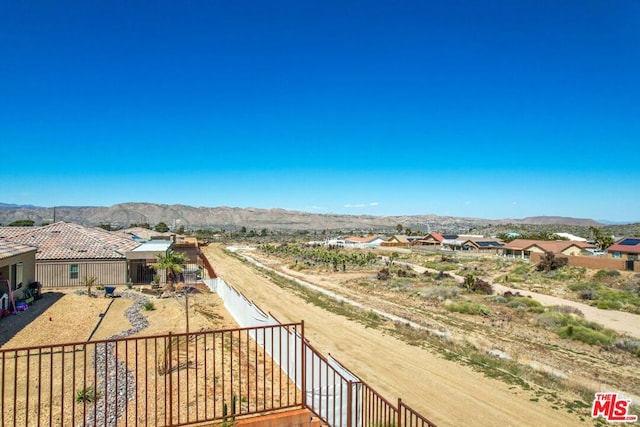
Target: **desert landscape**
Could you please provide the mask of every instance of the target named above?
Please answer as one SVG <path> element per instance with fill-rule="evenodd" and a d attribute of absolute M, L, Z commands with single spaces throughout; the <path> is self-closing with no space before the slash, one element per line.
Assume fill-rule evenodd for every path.
<path fill-rule="evenodd" d="M 391 399 L 401 396 L 439 425 L 462 425 L 474 418 L 474 425 L 579 425 L 604 422 L 591 419 L 589 412 L 594 390 L 618 390 L 638 396 L 638 358 L 632 354 L 614 349 L 604 352 L 601 346 L 593 346 L 577 341 L 560 339 L 555 333 L 536 324 L 537 310 L 506 306 L 501 303 L 490 305 L 491 315 L 483 316 L 451 313 L 439 299 L 430 300 L 419 296 L 410 286 L 398 290 L 397 285 L 387 286 L 376 278 L 380 264 L 357 271 L 336 271 L 330 266 L 301 267 L 294 257 L 279 256 L 252 248 L 239 249 L 235 252 L 255 260 L 265 267 L 256 271 L 254 266 L 229 257 L 220 246 L 208 246 L 205 251 L 219 275 L 255 300 L 257 304 L 286 321 L 305 318 L 309 337 L 320 350 L 334 355 L 363 379 L 381 390 Z M 314 290 L 304 290 L 287 280 L 276 286 L 269 268 L 331 292 L 333 297 L 328 298 Z M 422 327 L 422 331 L 390 320 L 379 312 L 399 317 Z M 621 313 L 628 323 L 623 329 L 635 329 L 637 317 Z M 346 299 L 359 305 L 358 313 L 346 309 Z M 485 300 L 487 296 L 469 295 L 469 299 Z M 561 299 L 567 307 L 576 302 Z"/>
<path fill-rule="evenodd" d="M 558 338 L 556 334 L 535 324 L 537 312 L 489 301 L 487 296 L 469 295 L 462 299 L 480 300 L 491 309 L 490 316 L 449 312 L 441 299 L 428 299 L 419 294 L 427 293 L 425 284 L 413 286 L 408 279 L 403 287 L 378 279 L 377 272 L 387 265 L 393 275 L 402 270 L 420 277 L 429 269 L 406 266 L 420 264 L 420 259 L 402 255 L 390 263 L 388 254 L 378 253 L 374 262 L 364 268 L 342 271 L 318 266 L 300 268 L 294 259 L 269 253 L 254 247 L 238 248 L 232 253 L 222 245 L 210 245 L 203 250 L 219 276 L 283 322 L 305 321 L 305 336 L 323 353 L 330 354 L 391 401 L 399 397 L 440 426 L 468 424 L 471 419 L 475 425 L 543 425 L 556 426 L 601 424 L 605 421 L 591 419 L 589 397 L 593 391 L 615 390 L 638 396 L 640 364 L 637 357 L 625 352 Z M 138 311 L 148 321 L 143 329 L 133 331 L 131 337 L 184 332 L 186 327 L 184 297 L 159 298 L 121 287 L 112 300 L 93 290 L 97 297 L 89 298 L 85 289 L 48 291 L 27 311 L 0 321 L 0 341 L 2 349 L 109 338 L 133 328 L 128 310 L 138 297 L 152 303 L 152 309 Z M 189 297 L 189 331 L 224 329 L 237 327 L 217 296 L 203 289 Z M 278 280 L 274 272 L 302 281 L 330 294 L 307 289 L 291 280 Z M 246 261 L 243 257 L 253 260 L 262 267 Z"/>

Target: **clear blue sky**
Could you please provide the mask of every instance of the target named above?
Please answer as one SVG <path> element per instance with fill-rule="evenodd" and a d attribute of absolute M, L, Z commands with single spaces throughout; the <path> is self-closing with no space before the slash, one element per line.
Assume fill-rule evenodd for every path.
<path fill-rule="evenodd" d="M 110 205 L 123 202 L 277 208 L 323 213 L 390 215 L 435 214 L 496 219 L 554 215 L 623 221 L 640 221 L 640 2 L 636 0 L 340 1 L 217 1 L 66 1 L 0 0 L 0 202 L 46 206 Z"/>

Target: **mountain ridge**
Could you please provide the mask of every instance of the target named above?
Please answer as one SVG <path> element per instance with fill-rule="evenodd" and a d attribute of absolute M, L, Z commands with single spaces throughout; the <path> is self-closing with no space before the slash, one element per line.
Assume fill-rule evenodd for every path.
<path fill-rule="evenodd" d="M 434 214 L 385 216 L 371 215 L 353 215 L 326 213 L 313 213 L 275 208 L 244 208 L 224 206 L 212 207 L 201 206 L 197 207 L 181 204 L 160 204 L 148 202 L 126 202 L 107 206 L 66 206 L 46 207 L 0 203 L 0 224 L 6 225 L 19 220 L 29 219 L 35 221 L 36 225 L 58 221 L 73 222 L 88 226 L 108 224 L 115 227 L 127 227 L 131 224 L 146 223 L 152 225 L 163 222 L 172 227 L 183 226 L 188 229 L 214 229 L 237 230 L 243 227 L 247 229 L 298 230 L 395 230 L 398 224 L 415 230 L 447 232 L 458 232 L 478 227 L 501 224 L 519 224 L 589 226 L 599 226 L 604 224 L 591 219 L 554 216 L 537 216 L 518 219 L 489 219 L 466 217 L 442 216 Z"/>

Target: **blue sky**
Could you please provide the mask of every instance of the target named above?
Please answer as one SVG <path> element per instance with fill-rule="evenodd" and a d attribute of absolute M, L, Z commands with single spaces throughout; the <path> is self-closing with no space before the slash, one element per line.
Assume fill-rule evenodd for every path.
<path fill-rule="evenodd" d="M 0 172 L 0 202 L 49 206 L 109 205 L 128 202 L 291 209 L 319 213 L 391 215 L 434 214 L 496 219 L 548 215 L 640 222 L 640 2 L 634 0 L 352 1 L 70 1 L 3 0 L 0 4 L 0 135 L 3 162 Z"/>

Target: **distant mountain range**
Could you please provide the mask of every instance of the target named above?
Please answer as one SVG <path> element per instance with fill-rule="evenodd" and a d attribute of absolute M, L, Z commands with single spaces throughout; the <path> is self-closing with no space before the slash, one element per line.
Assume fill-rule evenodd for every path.
<path fill-rule="evenodd" d="M 171 205 L 148 203 L 124 203 L 106 207 L 75 207 L 63 206 L 54 208 L 0 203 L 0 224 L 7 225 L 15 221 L 28 219 L 35 221 L 36 225 L 58 221 L 65 221 L 90 226 L 108 224 L 114 227 L 126 227 L 135 223 L 147 223 L 153 226 L 162 221 L 170 227 L 183 226 L 188 229 L 240 230 L 243 226 L 248 230 L 326 230 L 394 232 L 398 224 L 415 230 L 457 233 L 490 226 L 513 224 L 583 226 L 602 226 L 602 223 L 589 219 L 548 216 L 541 216 L 518 219 L 506 219 L 496 220 L 432 215 L 382 216 L 362 215 L 317 214 L 279 209 L 236 208 L 230 207 L 196 207 L 184 205 Z"/>

